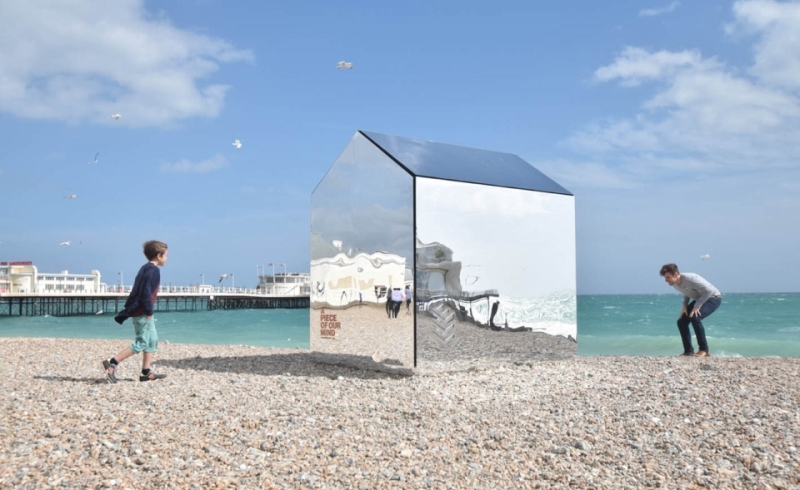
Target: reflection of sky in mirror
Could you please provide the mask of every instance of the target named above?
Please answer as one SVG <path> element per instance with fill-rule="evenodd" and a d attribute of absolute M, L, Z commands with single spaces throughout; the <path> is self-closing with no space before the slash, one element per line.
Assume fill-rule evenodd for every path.
<path fill-rule="evenodd" d="M 352 249 L 352 254 L 382 251 L 406 258 L 410 267 L 413 254 L 413 181 L 410 175 L 360 134 L 356 134 L 312 194 L 311 219 L 311 232 L 329 242 L 336 240 L 342 240 L 342 251 L 346 253 Z M 331 255 L 314 256 L 320 253 L 312 247 L 312 260 Z"/>
<path fill-rule="evenodd" d="M 438 242 L 453 250 L 453 260 L 462 262 L 461 282 L 464 289 L 470 291 L 498 289 L 501 296 L 528 297 L 541 297 L 554 292 L 576 290 L 576 272 L 574 198 L 570 196 L 432 179 L 418 178 L 417 183 L 417 236 L 423 243 Z"/>
<path fill-rule="evenodd" d="M 491 151 L 371 132 L 363 132 L 417 176 L 493 185 L 514 188 L 568 194 L 567 190 L 514 154 Z"/>

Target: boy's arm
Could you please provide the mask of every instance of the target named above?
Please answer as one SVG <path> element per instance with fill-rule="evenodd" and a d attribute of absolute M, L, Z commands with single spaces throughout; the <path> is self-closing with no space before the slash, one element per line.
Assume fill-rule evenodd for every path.
<path fill-rule="evenodd" d="M 158 286 L 160 281 L 160 273 L 159 268 L 155 267 L 145 273 L 143 278 L 139 299 L 140 305 L 143 309 L 147 317 L 150 318 L 153 316 L 154 307 L 152 295 L 155 290 Z"/>

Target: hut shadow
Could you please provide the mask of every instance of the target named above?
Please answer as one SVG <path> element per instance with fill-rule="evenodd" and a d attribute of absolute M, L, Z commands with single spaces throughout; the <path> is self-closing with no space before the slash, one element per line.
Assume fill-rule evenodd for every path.
<path fill-rule="evenodd" d="M 65 376 L 34 376 L 33 379 L 56 382 L 67 382 L 91 384 L 99 385 L 100 384 L 109 384 L 107 379 L 105 377 L 95 378 L 80 378 Z M 132 382 L 132 379 L 118 379 L 118 382 Z"/>
<path fill-rule="evenodd" d="M 296 353 L 226 357 L 222 356 L 173 359 L 158 359 L 157 365 L 180 369 L 238 374 L 252 374 L 264 376 L 295 376 L 324 377 L 332 379 L 342 378 L 353 378 L 369 380 L 374 379 L 405 378 L 413 374 L 413 369 L 399 367 L 390 361 L 378 363 L 366 356 L 331 355 L 314 352 L 300 352 Z"/>

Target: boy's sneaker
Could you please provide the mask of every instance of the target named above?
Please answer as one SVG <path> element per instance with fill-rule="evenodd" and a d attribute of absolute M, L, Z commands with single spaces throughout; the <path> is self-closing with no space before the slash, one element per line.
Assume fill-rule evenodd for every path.
<path fill-rule="evenodd" d="M 166 374 L 155 374 L 157 373 L 151 371 L 149 374 L 145 375 L 140 375 L 139 378 L 140 382 L 142 382 L 154 380 L 158 380 L 166 378 Z"/>
<path fill-rule="evenodd" d="M 111 364 L 110 359 L 108 360 L 102 360 L 102 366 L 104 371 L 110 383 L 117 383 L 116 373 L 119 366 Z"/>

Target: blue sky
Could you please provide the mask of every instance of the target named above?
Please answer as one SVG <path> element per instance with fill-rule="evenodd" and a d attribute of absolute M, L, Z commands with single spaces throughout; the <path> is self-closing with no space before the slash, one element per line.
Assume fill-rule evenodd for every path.
<path fill-rule="evenodd" d="M 33 260 L 42 272 L 99 270 L 110 284 L 122 270 L 128 284 L 143 261 L 141 242 L 154 237 L 170 243 L 170 261 L 162 273 L 163 283 L 186 284 L 234 272 L 237 285 L 255 285 L 256 265 L 286 263 L 289 271 L 308 271 L 310 193 L 358 128 L 517 154 L 576 194 L 578 289 L 581 294 L 671 292 L 657 273 L 662 263 L 676 261 L 683 270 L 701 273 L 725 292 L 800 291 L 800 163 L 800 3 L 763 0 L 690 2 L 665 1 L 475 2 L 279 2 L 202 0 L 178 2 L 134 1 L 0 0 L 0 197 L 0 260 Z M 353 63 L 353 70 L 334 69 L 342 59 Z M 99 151 L 98 164 L 88 164 Z"/>

